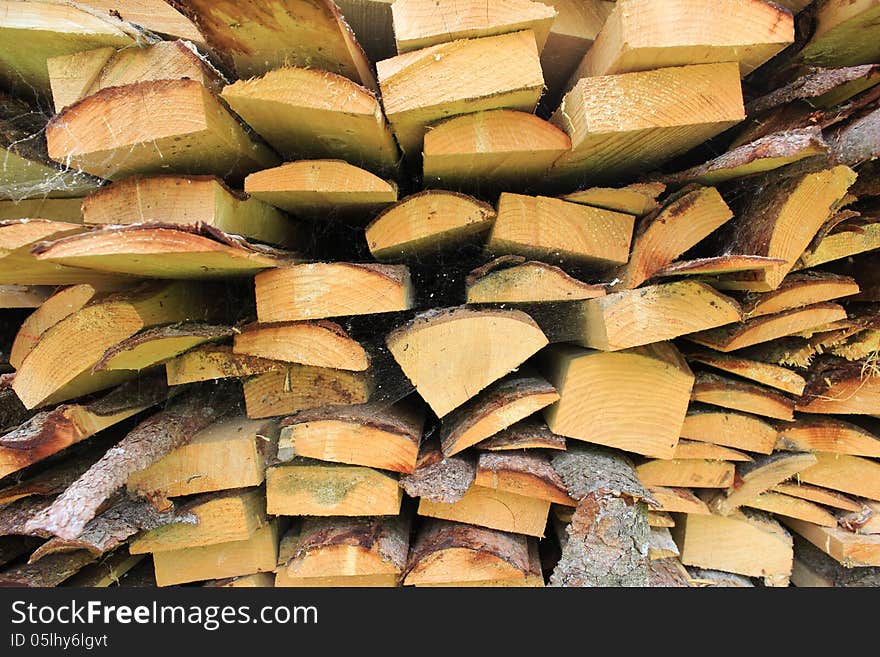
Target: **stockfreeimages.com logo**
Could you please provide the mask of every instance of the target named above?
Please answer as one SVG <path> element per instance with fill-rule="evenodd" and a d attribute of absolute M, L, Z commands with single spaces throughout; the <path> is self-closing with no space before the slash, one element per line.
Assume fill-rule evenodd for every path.
<path fill-rule="evenodd" d="M 203 606 L 193 605 L 167 605 L 154 602 L 148 605 L 110 605 L 95 600 L 82 603 L 72 600 L 68 603 L 59 605 L 40 605 L 19 600 L 12 603 L 12 625 L 27 624 L 31 626 L 54 624 L 64 625 L 77 624 L 87 625 L 96 624 L 159 624 L 197 625 L 208 631 L 214 631 L 225 625 L 257 623 L 268 624 L 318 624 L 318 609 L 314 606 L 264 606 L 255 611 L 250 606 L 214 605 Z"/>

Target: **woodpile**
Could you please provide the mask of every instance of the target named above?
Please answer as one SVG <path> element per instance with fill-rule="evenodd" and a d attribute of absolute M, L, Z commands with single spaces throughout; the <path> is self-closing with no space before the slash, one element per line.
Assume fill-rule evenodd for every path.
<path fill-rule="evenodd" d="M 558 586 L 877 586 L 880 567 L 880 6 L 877 0 L 546 0 L 183 0 L 50 2 L 0 1 L 0 585 L 51 586 Z"/>

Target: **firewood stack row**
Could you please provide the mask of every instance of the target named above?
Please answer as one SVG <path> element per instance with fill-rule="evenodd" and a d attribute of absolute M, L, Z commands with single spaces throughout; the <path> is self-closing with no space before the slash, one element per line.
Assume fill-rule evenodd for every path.
<path fill-rule="evenodd" d="M 0 404 L 0 584 L 35 586 L 691 586 L 871 586 L 880 572 L 880 124 L 880 2 L 876 0 L 547 0 L 339 0 L 85 0 L 77 2 L 0 1 L 0 289 L 3 369 Z"/>

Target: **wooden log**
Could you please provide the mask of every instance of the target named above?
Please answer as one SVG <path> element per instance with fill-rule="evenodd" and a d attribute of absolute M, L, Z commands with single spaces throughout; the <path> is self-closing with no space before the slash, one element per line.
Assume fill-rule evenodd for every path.
<path fill-rule="evenodd" d="M 793 269 L 797 270 L 812 267 L 839 260 L 880 248 L 880 222 L 868 220 L 867 223 L 846 224 L 837 230 L 824 235 L 819 241 L 811 244 L 798 260 Z"/>
<path fill-rule="evenodd" d="M 770 315 L 766 315 L 721 327 L 688 335 L 686 339 L 696 343 L 725 353 L 764 343 L 846 318 L 846 310 L 838 304 L 825 302 L 785 311 Z"/>
<path fill-rule="evenodd" d="M 561 198 L 568 201 L 633 215 L 639 217 L 649 214 L 659 209 L 660 205 L 657 199 L 666 189 L 666 184 L 659 182 L 648 182 L 644 183 L 635 183 L 622 187 L 594 187 L 565 194 Z"/>
<path fill-rule="evenodd" d="M 565 438 L 552 432 L 543 421 L 533 418 L 521 421 L 479 443 L 477 449 L 487 451 L 502 451 L 524 449 L 566 450 Z"/>
<path fill-rule="evenodd" d="M 774 449 L 779 432 L 775 426 L 768 421 L 752 415 L 708 406 L 704 407 L 697 406 L 689 409 L 680 432 L 682 438 L 697 440 L 762 454 L 770 454 Z"/>
<path fill-rule="evenodd" d="M 158 504 L 171 497 L 258 486 L 264 481 L 266 462 L 274 452 L 278 434 L 277 422 L 271 421 L 256 421 L 238 417 L 213 422 L 194 433 L 186 444 L 179 446 L 145 468 L 130 475 L 126 481 L 129 493 L 153 500 Z"/>
<path fill-rule="evenodd" d="M 733 126 L 744 118 L 738 65 L 727 62 L 581 79 L 564 98 L 560 107 L 550 120 L 564 130 L 572 140 L 572 150 L 557 160 L 549 175 L 553 181 L 594 184 L 648 170 Z"/>
<path fill-rule="evenodd" d="M 266 477 L 267 512 L 274 515 L 297 516 L 395 516 L 399 514 L 402 498 L 402 490 L 398 485 L 397 476 L 366 467 L 335 464 L 295 458 L 292 462 L 267 468 Z"/>
<path fill-rule="evenodd" d="M 423 152 L 423 177 L 425 185 L 483 192 L 496 189 L 508 191 L 537 183 L 559 157 L 572 146 L 569 137 L 557 127 L 530 113 L 500 109 L 459 116 L 436 124 L 425 134 Z"/>
<path fill-rule="evenodd" d="M 648 510 L 648 523 L 650 527 L 663 527 L 667 528 L 675 526 L 675 522 L 670 514 L 664 511 L 658 511 Z"/>
<path fill-rule="evenodd" d="M 679 558 L 669 558 L 650 560 L 648 568 L 649 581 L 648 586 L 653 587 L 662 587 L 666 588 L 675 587 L 689 587 L 693 586 L 688 572 L 681 563 Z"/>
<path fill-rule="evenodd" d="M 747 113 L 751 116 L 761 115 L 785 105 L 797 106 L 799 101 L 806 102 L 810 107 L 828 109 L 844 102 L 877 84 L 879 71 L 875 63 L 863 66 L 824 68 L 818 68 L 804 74 L 764 95 L 752 100 L 747 106 Z"/>
<path fill-rule="evenodd" d="M 777 450 L 821 452 L 844 454 L 876 458 L 880 458 L 880 438 L 872 431 L 856 424 L 828 417 L 807 415 L 798 417 L 794 423 L 781 426 L 776 446 Z"/>
<path fill-rule="evenodd" d="M 121 20 L 139 25 L 157 34 L 177 39 L 185 39 L 202 46 L 204 39 L 196 24 L 177 9 L 173 7 L 163 0 L 88 0 L 88 6 L 98 8 L 110 13 L 110 9 L 117 12 Z"/>
<path fill-rule="evenodd" d="M 340 407 L 327 407 L 301 412 L 282 421 L 277 457 L 279 461 L 288 461 L 298 456 L 333 462 L 364 466 L 404 473 L 415 472 L 424 421 L 424 412 L 412 404 L 402 402 L 391 406 L 369 404 Z"/>
<path fill-rule="evenodd" d="M 394 170 L 398 157 L 398 151 L 377 99 L 369 90 L 341 76 L 325 71 L 285 66 L 255 78 L 241 80 L 224 88 L 221 97 L 275 149 L 289 160 L 308 158 L 340 158 L 375 172 Z"/>
<path fill-rule="evenodd" d="M 104 454 L 106 445 L 97 440 L 95 444 L 71 454 L 70 458 L 62 459 L 31 476 L 24 474 L 0 490 L 0 505 L 6 507 L 14 502 L 25 498 L 40 497 L 49 498 L 60 494 Z"/>
<path fill-rule="evenodd" d="M 492 436 L 557 401 L 559 396 L 555 389 L 541 377 L 525 374 L 516 374 L 501 379 L 446 416 L 441 424 L 440 435 L 442 450 L 445 456 L 452 456 Z"/>
<path fill-rule="evenodd" d="M 106 186 L 84 198 L 82 205 L 84 223 L 101 225 L 116 224 L 150 223 L 191 225 L 202 223 L 224 232 L 260 242 L 279 245 L 295 245 L 300 231 L 299 225 L 268 204 L 254 198 L 248 198 L 232 190 L 216 177 L 183 175 L 158 175 L 154 176 L 133 176 Z"/>
<path fill-rule="evenodd" d="M 175 356 L 193 347 L 206 342 L 215 341 L 231 336 L 233 332 L 231 328 L 195 322 L 179 323 L 146 329 L 108 349 L 103 356 L 91 369 L 95 372 L 109 370 L 134 370 L 141 371 Z"/>
<path fill-rule="evenodd" d="M 472 485 L 458 501 L 452 503 L 436 502 L 421 497 L 418 508 L 418 515 L 465 523 L 512 533 L 538 537 L 543 537 L 548 518 L 550 502 L 484 486 Z"/>
<path fill-rule="evenodd" d="M 720 461 L 745 462 L 751 461 L 752 457 L 740 451 L 706 442 L 695 441 L 680 439 L 676 447 L 673 455 L 674 459 L 700 459 Z"/>
<path fill-rule="evenodd" d="M 871 0 L 857 0 L 853 2 L 841 0 L 832 0 L 817 7 L 815 19 L 816 26 L 811 38 L 799 55 L 805 64 L 813 66 L 848 66 L 861 64 L 874 63 L 880 55 L 876 41 L 870 38 L 871 27 L 880 15 L 880 8 Z"/>
<path fill-rule="evenodd" d="M 785 482 L 773 487 L 772 491 L 807 500 L 829 507 L 851 511 L 858 511 L 861 507 L 857 502 L 840 493 L 819 487 L 809 485 L 801 482 L 796 479 L 789 482 Z"/>
<path fill-rule="evenodd" d="M 387 336 L 386 344 L 397 362 L 420 394 L 439 417 L 443 417 L 475 395 L 491 383 L 513 370 L 548 343 L 547 339 L 533 320 L 523 312 L 514 310 L 476 310 L 461 307 L 450 309 L 440 309 L 419 315 Z"/>
<path fill-rule="evenodd" d="M 604 296 L 569 304 L 561 333 L 552 337 L 605 351 L 616 351 L 667 340 L 736 322 L 741 318 L 739 303 L 704 283 L 693 281 L 678 281 L 638 289 L 613 292 Z"/>
<path fill-rule="evenodd" d="M 857 294 L 860 288 L 853 278 L 820 271 L 805 271 L 789 274 L 774 291 L 762 293 L 746 293 L 743 298 L 743 313 L 748 318 L 763 316 Z"/>
<path fill-rule="evenodd" d="M 576 503 L 568 494 L 565 484 L 553 468 L 547 455 L 539 452 L 519 453 L 504 452 L 496 453 L 482 452 L 478 459 L 474 486 L 494 489 L 536 499 L 546 500 L 552 503 L 572 506 Z"/>
<path fill-rule="evenodd" d="M 416 259 L 440 250 L 449 249 L 471 241 L 482 241 L 492 226 L 495 215 L 494 209 L 487 204 L 470 197 L 453 192 L 439 191 L 425 191 L 408 197 L 381 212 L 366 228 L 366 240 L 371 253 L 378 260 Z"/>
<path fill-rule="evenodd" d="M 445 458 L 437 440 L 428 439 L 421 445 L 415 470 L 412 474 L 400 478 L 400 485 L 406 492 L 411 497 L 449 505 L 460 500 L 472 485 L 476 475 L 476 460 L 469 454 L 461 454 Z"/>
<path fill-rule="evenodd" d="M 336 4 L 340 8 L 345 20 L 353 31 L 368 57 L 369 61 L 374 62 L 391 57 L 396 54 L 391 7 L 393 0 L 339 0 Z"/>
<path fill-rule="evenodd" d="M 795 406 L 795 401 L 781 393 L 762 386 L 711 373 L 697 373 L 691 396 L 693 401 L 791 422 Z"/>
<path fill-rule="evenodd" d="M 295 215 L 312 219 L 324 219 L 329 215 L 357 225 L 364 225 L 379 211 L 398 200 L 397 184 L 382 179 L 372 173 L 341 160 L 326 160 L 300 160 L 251 174 L 245 179 L 244 190 L 251 196 Z"/>
<path fill-rule="evenodd" d="M 560 393 L 560 401 L 544 410 L 544 417 L 552 432 L 568 437 L 618 448 L 656 458 L 671 458 L 683 423 L 694 378 L 682 357 L 672 345 L 659 343 L 624 351 L 611 353 L 588 350 L 571 346 L 554 346 L 544 352 L 539 362 L 544 376 Z"/>
<path fill-rule="evenodd" d="M 524 578 L 509 579 L 505 578 L 484 580 L 473 580 L 466 577 L 462 580 L 420 584 L 421 587 L 446 588 L 476 587 L 481 588 L 543 588 L 545 584 L 537 538 L 527 538 L 527 545 L 529 562 L 528 571 Z"/>
<path fill-rule="evenodd" d="M 676 459 L 655 459 L 646 461 L 636 467 L 636 472 L 641 482 L 648 487 L 660 486 L 678 488 L 721 488 L 729 486 L 733 483 L 735 470 L 734 463 L 720 460 L 696 459 Z"/>
<path fill-rule="evenodd" d="M 29 409 L 55 403 L 107 388 L 131 376 L 124 372 L 112 372 L 99 375 L 91 373 L 91 369 L 109 348 L 144 328 L 170 322 L 201 319 L 204 314 L 205 290 L 186 283 L 166 283 L 148 284 L 132 292 L 110 295 L 95 301 L 62 320 L 46 331 L 22 363 L 16 375 L 13 388 Z"/>
<path fill-rule="evenodd" d="M 604 266 L 625 263 L 628 257 L 634 221 L 633 216 L 541 196 L 534 197 L 504 192 L 499 199 L 498 214 L 489 236 L 487 250 L 494 254 L 520 254 L 532 257 L 571 260 L 583 265 Z"/>
<path fill-rule="evenodd" d="M 679 551 L 668 529 L 664 528 L 652 528 L 649 535 L 649 559 L 652 561 L 672 559 L 679 556 Z"/>
<path fill-rule="evenodd" d="M 681 560 L 683 564 L 722 570 L 754 577 L 772 578 L 789 576 L 792 568 L 793 552 L 791 537 L 779 523 L 760 513 L 735 511 L 730 516 L 685 514 L 671 531 L 681 553 Z"/>
<path fill-rule="evenodd" d="M 794 22 L 790 13 L 779 7 L 754 0 L 724 0 L 711 6 L 692 0 L 619 0 L 596 38 L 594 44 L 573 74 L 571 84 L 582 78 L 684 65 L 735 61 L 739 63 L 741 75 L 746 76 L 794 41 Z M 730 20 L 718 21 L 719 14 Z"/>
<path fill-rule="evenodd" d="M 823 452 L 818 452 L 814 455 L 817 460 L 815 465 L 799 473 L 799 480 L 806 483 L 874 500 L 880 500 L 880 463 L 863 457 Z"/>
<path fill-rule="evenodd" d="M 827 527 L 837 527 L 837 521 L 835 516 L 820 506 L 804 499 L 770 491 L 765 491 L 742 506 L 775 514 L 784 517 L 797 519 Z"/>
<path fill-rule="evenodd" d="M 274 324 L 252 324 L 244 327 L 234 335 L 233 353 L 246 355 L 278 361 L 328 368 L 357 371 L 365 371 L 369 366 L 370 358 L 363 346 L 351 337 L 338 324 L 324 320 L 313 322 L 294 322 Z"/>
<path fill-rule="evenodd" d="M 362 50 L 335 3 L 325 0 L 271 0 L 268 4 L 250 0 L 243 2 L 236 0 L 181 0 L 178 6 L 184 13 L 192 16 L 208 44 L 217 52 L 225 54 L 238 77 L 244 79 L 262 74 L 288 64 L 299 66 L 310 66 L 343 75 L 371 89 L 376 89 L 371 69 Z"/>
<path fill-rule="evenodd" d="M 711 513 L 707 505 L 689 489 L 681 488 L 675 488 L 656 486 L 652 486 L 647 489 L 659 504 L 658 509 L 671 513 L 700 514 L 708 515 Z"/>
<path fill-rule="evenodd" d="M 142 554 L 184 549 L 250 539 L 258 529 L 269 522 L 265 509 L 266 500 L 265 491 L 260 488 L 249 488 L 232 490 L 200 497 L 186 502 L 178 512 L 193 514 L 198 524 L 173 523 L 142 533 L 130 542 L 129 549 L 130 554 Z"/>
<path fill-rule="evenodd" d="M 806 383 L 805 378 L 788 368 L 765 362 L 742 357 L 737 354 L 728 354 L 707 350 L 696 350 L 684 352 L 688 361 L 702 364 L 723 372 L 735 375 L 774 388 L 781 390 L 792 395 L 799 396 L 803 393 Z"/>
<path fill-rule="evenodd" d="M 847 414 L 861 415 L 876 414 L 877 404 L 880 397 L 880 380 L 872 369 L 871 360 L 850 362 L 846 361 L 839 365 L 834 363 L 827 369 L 817 366 L 803 396 L 797 404 L 797 410 L 804 413 Z"/>
<path fill-rule="evenodd" d="M 395 586 L 406 565 L 409 542 L 409 523 L 405 517 L 375 518 L 306 518 L 297 532 L 289 532 L 282 543 L 274 586 Z"/>
<path fill-rule="evenodd" d="M 232 345 L 219 345 L 207 344 L 193 349 L 165 362 L 166 376 L 169 386 L 173 386 L 196 382 L 228 378 L 240 378 L 284 369 L 286 365 L 274 361 L 232 353 Z"/>
<path fill-rule="evenodd" d="M 0 572 L 0 587 L 17 587 L 40 588 L 57 586 L 74 575 L 82 569 L 96 560 L 95 556 L 85 550 L 80 550 L 74 552 L 54 554 L 33 564 L 26 563 L 15 565 Z"/>
<path fill-rule="evenodd" d="M 261 273 L 254 278 L 258 321 L 265 323 L 320 319 L 332 317 L 403 311 L 412 307 L 414 294 L 411 286 L 409 270 L 403 266 L 344 263 L 311 263 L 281 268 Z"/>
<path fill-rule="evenodd" d="M 249 539 L 218 544 L 157 552 L 153 556 L 157 586 L 169 586 L 189 582 L 274 571 L 277 562 L 279 538 L 279 520 L 275 519 L 256 531 Z"/>
<path fill-rule="evenodd" d="M 385 112 L 404 154 L 416 156 L 421 149 L 426 128 L 430 123 L 457 115 L 504 108 L 533 112 L 544 84 L 534 32 L 527 30 L 515 33 L 461 40 L 435 45 L 378 62 L 377 69 Z"/>
<path fill-rule="evenodd" d="M 467 293 L 466 302 L 470 304 L 489 303 L 497 304 L 540 303 L 547 303 L 588 299 L 605 295 L 607 286 L 600 284 L 592 285 L 574 278 L 558 267 L 539 261 L 527 261 L 523 256 L 501 256 L 471 272 L 466 279 Z"/>
<path fill-rule="evenodd" d="M 83 171 L 108 179 L 119 179 L 135 173 L 158 173 L 178 171 L 193 174 L 213 174 L 241 180 L 247 173 L 279 164 L 276 155 L 261 142 L 254 140 L 242 125 L 208 89 L 195 80 L 162 80 L 135 83 L 118 88 L 106 88 L 72 105 L 54 117 L 45 129 L 49 156 L 54 160 L 70 164 Z"/>
<path fill-rule="evenodd" d="M 873 567 L 847 568 L 800 536 L 794 536 L 794 560 L 791 580 L 794 585 L 800 587 L 830 587 L 839 588 L 862 587 L 876 587 L 880 582 L 880 569 Z"/>
<path fill-rule="evenodd" d="M 122 547 L 103 557 L 99 562 L 88 565 L 64 582 L 64 587 L 89 588 L 104 588 L 119 585 L 120 580 L 131 570 L 144 561 L 144 555 L 131 555 L 126 548 Z"/>
<path fill-rule="evenodd" d="M 727 255 L 674 262 L 655 273 L 655 278 L 663 278 L 685 276 L 716 276 L 729 273 L 744 272 L 769 269 L 784 262 L 784 260 L 751 255 Z"/>
<path fill-rule="evenodd" d="M 187 78 L 197 81 L 214 93 L 219 93 L 226 80 L 191 43 L 180 40 L 167 42 L 163 41 L 140 48 L 127 47 L 117 50 L 111 46 L 52 57 L 46 61 L 54 106 L 57 112 L 102 89 L 113 86 L 121 86 L 138 82 Z"/>
<path fill-rule="evenodd" d="M 857 534 L 838 528 L 821 526 L 803 520 L 784 518 L 784 522 L 791 530 L 805 539 L 817 548 L 847 568 L 880 567 L 880 536 L 874 535 L 869 536 Z"/>
<path fill-rule="evenodd" d="M 738 218 L 729 225 L 731 235 L 724 252 L 750 254 L 784 259 L 786 263 L 768 270 L 730 275 L 719 282 L 728 288 L 758 291 L 769 291 L 777 288 L 818 231 L 836 209 L 855 179 L 853 170 L 841 165 L 824 170 L 801 172 L 796 164 L 780 172 L 770 172 L 754 182 L 759 185 L 757 193 L 747 195 L 733 208 Z"/>
<path fill-rule="evenodd" d="M 369 372 L 355 372 L 287 363 L 282 369 L 276 369 L 244 379 L 243 390 L 248 418 L 266 418 L 292 414 L 300 411 L 327 405 L 363 404 L 369 400 L 374 388 L 373 379 Z"/>
<path fill-rule="evenodd" d="M 78 223 L 83 221 L 81 206 L 84 198 L 75 197 L 73 198 L 44 198 L 4 201 L 0 201 L 0 220 L 5 221 L 26 218 L 38 218 L 69 223 Z"/>

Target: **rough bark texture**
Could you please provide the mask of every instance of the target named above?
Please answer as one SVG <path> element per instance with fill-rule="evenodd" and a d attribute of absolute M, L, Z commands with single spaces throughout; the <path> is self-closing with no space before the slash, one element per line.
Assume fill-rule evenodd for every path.
<path fill-rule="evenodd" d="M 869 112 L 851 120 L 844 125 L 830 130 L 827 137 L 831 150 L 832 160 L 839 164 L 856 165 L 880 156 L 880 109 L 874 109 Z"/>
<path fill-rule="evenodd" d="M 718 587 L 730 587 L 734 588 L 749 587 L 755 587 L 750 578 L 742 575 L 727 572 L 695 567 L 688 567 L 687 569 L 691 576 L 694 583 L 699 586 Z"/>
<path fill-rule="evenodd" d="M 820 69 L 798 78 L 791 83 L 777 89 L 772 92 L 753 101 L 746 106 L 747 114 L 752 115 L 800 100 L 806 100 L 819 97 L 833 90 L 842 85 L 880 72 L 880 65 L 871 64 L 867 65 L 828 69 Z"/>
<path fill-rule="evenodd" d="M 87 565 L 95 561 L 96 557 L 86 550 L 52 555 L 33 564 L 28 563 L 13 567 L 0 573 L 0 587 L 55 587 L 76 573 Z"/>
<path fill-rule="evenodd" d="M 526 419 L 514 425 L 477 444 L 477 449 L 492 451 L 509 450 L 514 450 L 527 447 L 560 450 L 564 451 L 566 447 L 566 442 L 564 437 L 552 432 L 544 422 L 534 419 Z"/>
<path fill-rule="evenodd" d="M 26 526 L 29 531 L 43 530 L 68 540 L 77 538 L 105 500 L 124 485 L 132 473 L 145 469 L 172 451 L 188 443 L 196 433 L 235 408 L 230 393 L 231 389 L 219 386 L 206 386 L 170 402 L 168 407 L 140 423 L 121 441 L 74 483 L 45 511 L 36 515 Z"/>
<path fill-rule="evenodd" d="M 552 466 L 564 482 L 570 496 L 578 501 L 592 495 L 608 494 L 617 497 L 626 497 L 636 502 L 645 501 L 653 507 L 659 506 L 640 482 L 630 462 L 622 454 L 596 447 L 584 447 L 578 446 L 553 456 L 551 460 Z"/>
<path fill-rule="evenodd" d="M 407 438 L 418 445 L 421 435 L 422 424 L 417 415 L 405 409 L 398 413 L 396 407 L 383 403 L 368 403 L 364 404 L 337 406 L 327 406 L 301 411 L 282 420 L 280 427 L 292 426 L 297 424 L 327 420 L 335 420 L 372 427 L 386 432 L 400 435 Z"/>
<path fill-rule="evenodd" d="M 847 568 L 800 536 L 794 535 L 795 560 L 804 566 L 812 573 L 822 578 L 830 587 L 880 587 L 880 567 L 869 567 Z"/>
<path fill-rule="evenodd" d="M 311 518 L 304 520 L 296 546 L 288 563 L 305 557 L 309 552 L 335 545 L 350 545 L 374 552 L 383 560 L 391 564 L 399 571 L 403 571 L 406 565 L 409 543 L 409 528 L 402 515 L 391 517 L 359 518 Z"/>
<path fill-rule="evenodd" d="M 651 560 L 648 569 L 648 585 L 651 587 L 660 587 L 664 588 L 675 587 L 690 587 L 691 583 L 687 576 L 687 572 L 681 564 L 676 558 Z"/>
<path fill-rule="evenodd" d="M 551 464 L 546 454 L 535 450 L 527 452 L 484 452 L 480 454 L 477 463 L 478 469 L 499 472 L 505 471 L 529 475 L 541 480 L 550 486 L 557 488 L 560 492 L 567 493 L 566 485 Z"/>
<path fill-rule="evenodd" d="M 463 454 L 445 458 L 434 440 L 423 445 L 414 473 L 400 478 L 400 485 L 410 497 L 427 499 L 433 502 L 453 503 L 461 499 L 473 483 L 476 473 L 476 462 L 473 456 Z"/>
<path fill-rule="evenodd" d="M 40 530 L 32 531 L 25 529 L 26 524 L 33 516 L 49 507 L 54 499 L 34 496 L 18 500 L 7 505 L 0 509 L 0 536 L 17 535 L 32 535 L 46 537 L 50 535 Z"/>

